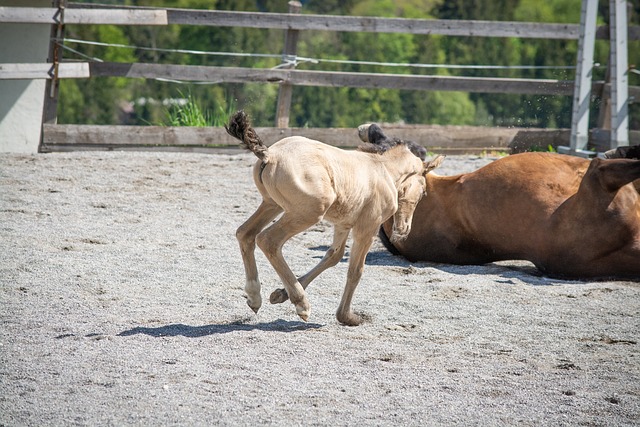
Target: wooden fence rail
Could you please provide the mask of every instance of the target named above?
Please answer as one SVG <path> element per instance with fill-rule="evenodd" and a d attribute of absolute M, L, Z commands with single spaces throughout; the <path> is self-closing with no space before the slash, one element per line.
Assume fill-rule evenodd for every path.
<path fill-rule="evenodd" d="M 155 8 L 71 3 L 65 11 L 64 22 L 68 24 L 161 25 L 167 24 L 275 29 L 287 30 L 392 33 L 480 37 L 506 37 L 552 39 L 577 39 L 579 35 L 579 24 L 569 24 L 524 22 L 420 19 L 300 14 L 223 11 L 215 10 L 159 9 Z M 55 8 L 16 8 L 0 7 L 0 22 L 43 23 L 53 24 L 57 22 L 59 10 Z M 609 39 L 609 26 L 599 26 L 595 36 L 600 39 Z M 640 26 L 630 26 L 629 31 L 629 40 L 640 40 Z"/>
<path fill-rule="evenodd" d="M 389 74 L 352 72 L 336 72 L 230 67 L 193 66 L 183 65 L 138 63 L 82 62 L 59 63 L 58 78 L 120 77 L 158 79 L 172 79 L 184 81 L 198 81 L 236 83 L 281 83 L 286 82 L 295 85 L 334 87 L 387 88 L 403 90 L 456 91 L 491 93 L 508 93 L 571 96 L 573 89 L 574 81 L 549 79 L 485 78 L 424 75 Z M 4 64 L 0 63 L 0 79 L 53 79 L 53 64 Z M 610 85 L 603 81 L 593 81 L 592 92 L 607 95 L 610 90 Z M 629 86 L 629 96 L 640 100 L 640 86 Z"/>
<path fill-rule="evenodd" d="M 249 82 L 278 83 L 286 82 L 295 86 L 349 87 L 372 88 L 386 88 L 404 90 L 426 90 L 532 94 L 571 95 L 574 82 L 548 79 L 485 78 L 395 74 L 353 72 L 317 71 L 286 69 L 271 69 L 227 67 L 187 66 L 156 64 L 143 64 L 105 63 L 90 63 L 91 76 L 107 76 L 175 79 L 199 81 L 245 83 Z"/>
<path fill-rule="evenodd" d="M 48 152 L 83 150 L 139 150 L 205 152 L 239 152 L 238 141 L 229 136 L 223 128 L 211 127 L 112 126 L 98 125 L 58 125 L 44 124 L 41 151 Z M 443 154 L 515 153 L 535 149 L 545 150 L 569 144 L 570 129 L 549 129 L 428 125 L 384 125 L 385 132 L 399 138 L 413 140 L 432 152 Z M 298 135 L 322 141 L 328 144 L 344 148 L 354 148 L 360 143 L 356 129 L 336 128 L 280 128 L 260 127 L 255 129 L 268 146 L 286 136 Z M 594 147 L 600 151 L 606 151 L 609 136 L 608 131 L 594 130 L 592 136 Z M 640 131 L 630 131 L 631 144 L 640 144 Z"/>

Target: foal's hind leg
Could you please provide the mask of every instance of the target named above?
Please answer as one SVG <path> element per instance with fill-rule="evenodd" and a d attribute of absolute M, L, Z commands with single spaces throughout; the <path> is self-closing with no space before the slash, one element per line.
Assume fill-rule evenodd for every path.
<path fill-rule="evenodd" d="M 257 236 L 256 242 L 267 258 L 270 262 L 284 284 L 286 291 L 295 307 L 298 315 L 305 321 L 308 319 L 310 307 L 304 289 L 284 259 L 282 252 L 282 247 L 286 241 L 295 235 L 305 230 L 320 220 L 320 216 L 313 217 L 310 219 L 301 218 L 285 212 L 281 218 Z"/>
<path fill-rule="evenodd" d="M 257 234 L 283 210 L 278 205 L 271 201 L 263 201 L 253 215 L 236 230 L 236 237 L 239 243 L 246 275 L 245 291 L 247 295 L 247 303 L 252 310 L 257 313 L 261 305 L 262 301 L 260 293 L 260 285 L 255 258 L 255 246 Z"/>
<path fill-rule="evenodd" d="M 305 290 L 312 281 L 325 270 L 336 265 L 343 257 L 345 250 L 346 243 L 350 230 L 349 228 L 340 227 L 336 225 L 334 232 L 333 243 L 319 263 L 311 270 L 299 279 L 300 283 Z M 273 304 L 284 302 L 288 300 L 288 295 L 285 289 L 277 289 L 270 294 L 270 302 Z"/>

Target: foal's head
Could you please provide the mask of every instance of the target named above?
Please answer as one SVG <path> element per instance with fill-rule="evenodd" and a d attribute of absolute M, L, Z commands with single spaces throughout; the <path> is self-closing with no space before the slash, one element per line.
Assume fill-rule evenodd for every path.
<path fill-rule="evenodd" d="M 395 244 L 406 239 L 411 230 L 412 220 L 415 209 L 420 201 L 426 194 L 426 175 L 432 170 L 438 167 L 444 159 L 444 156 L 438 156 L 430 161 L 420 161 L 420 166 L 418 170 L 407 175 L 398 185 L 398 207 L 393 217 L 393 223 L 392 234 L 390 238 L 391 243 Z M 412 153 L 411 155 L 415 160 L 419 160 Z"/>
<path fill-rule="evenodd" d="M 375 123 L 358 126 L 359 139 L 368 144 L 361 148 L 366 151 L 373 151 L 390 157 L 388 161 L 393 162 L 397 169 L 406 171 L 397 185 L 398 193 L 398 208 L 393 217 L 393 227 L 390 241 L 394 244 L 406 239 L 411 230 L 412 218 L 417 205 L 426 193 L 426 177 L 427 173 L 439 166 L 444 161 L 444 156 L 438 156 L 430 161 L 425 161 L 426 149 L 413 141 L 387 137 L 379 126 Z"/>

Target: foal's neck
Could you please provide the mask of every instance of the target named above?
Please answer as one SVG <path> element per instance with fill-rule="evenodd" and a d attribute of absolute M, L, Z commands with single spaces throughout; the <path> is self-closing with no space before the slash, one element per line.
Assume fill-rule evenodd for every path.
<path fill-rule="evenodd" d="M 384 159 L 384 166 L 396 182 L 411 174 L 419 173 L 422 163 L 419 158 L 412 153 L 405 147 L 401 146 L 396 146 L 383 155 Z"/>

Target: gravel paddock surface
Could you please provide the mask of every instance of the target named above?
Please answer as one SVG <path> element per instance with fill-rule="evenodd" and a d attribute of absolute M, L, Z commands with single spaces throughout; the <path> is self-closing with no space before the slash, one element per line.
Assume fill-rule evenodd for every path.
<path fill-rule="evenodd" d="M 338 325 L 335 314 L 346 277 L 347 259 L 321 275 L 308 289 L 312 312 L 308 323 L 301 322 L 291 304 L 269 305 L 266 296 L 281 283 L 259 250 L 257 258 L 266 303 L 255 316 L 243 300 L 244 272 L 234 233 L 261 201 L 251 179 L 252 154 L 212 154 L 88 152 L 0 156 L 0 426 L 120 425 L 485 425 L 640 425 L 640 283 L 632 281 L 562 281 L 542 276 L 527 262 L 506 262 L 476 267 L 409 262 L 386 252 L 378 241 L 370 253 L 353 305 L 368 320 L 358 328 Z M 330 225 L 322 222 L 285 245 L 285 256 L 299 275 L 319 261 L 333 238 Z M 468 156 L 448 156 L 439 173 L 450 174 L 476 169 L 493 159 Z"/>

